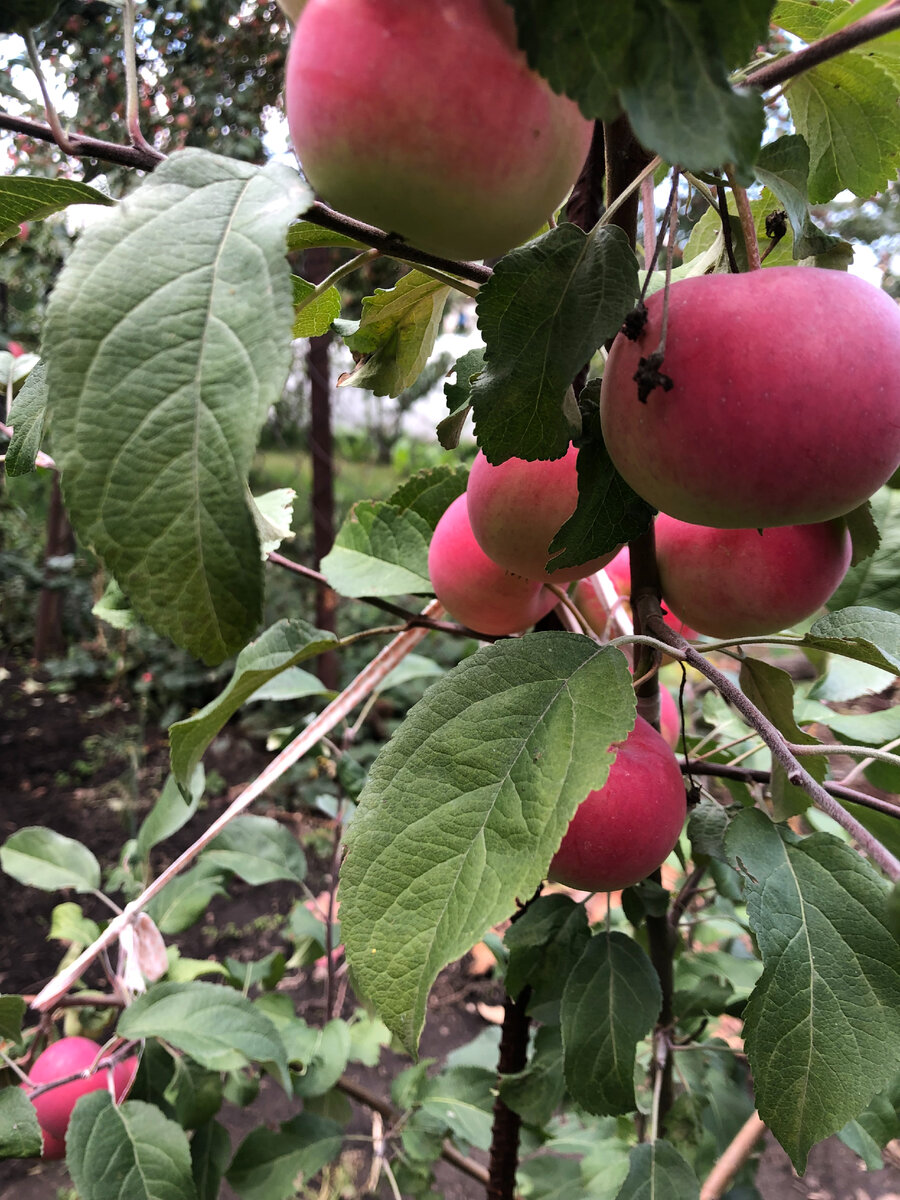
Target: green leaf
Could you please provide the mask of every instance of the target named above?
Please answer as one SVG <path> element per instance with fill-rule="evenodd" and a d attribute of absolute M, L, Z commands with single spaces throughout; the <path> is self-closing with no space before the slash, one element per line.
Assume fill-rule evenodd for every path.
<path fill-rule="evenodd" d="M 40 1155 L 42 1147 L 42 1135 L 34 1107 L 21 1088 L 11 1086 L 0 1089 L 0 1160 L 7 1158 L 27 1158 Z"/>
<path fill-rule="evenodd" d="M 374 1068 L 380 1061 L 382 1049 L 390 1045 L 391 1035 L 386 1025 L 376 1016 L 369 1015 L 363 1010 L 357 1010 L 357 1019 L 349 1025 L 350 1041 L 349 1061 L 359 1062 L 366 1066 Z"/>
<path fill-rule="evenodd" d="M 871 607 L 856 605 L 817 619 L 803 640 L 803 646 L 849 657 L 897 675 L 900 671 L 900 616 Z"/>
<path fill-rule="evenodd" d="M 50 938 L 85 947 L 99 938 L 101 930 L 98 924 L 85 916 L 80 905 L 73 902 L 67 902 L 54 907 L 51 916 Z"/>
<path fill-rule="evenodd" d="M 124 630 L 134 628 L 139 622 L 131 607 L 130 603 L 114 578 L 110 577 L 107 583 L 102 596 L 91 608 L 92 615 L 117 629 Z"/>
<path fill-rule="evenodd" d="M 734 819 L 727 835 L 728 854 L 744 878 L 748 915 L 766 968 L 744 1011 L 745 1044 L 754 1078 L 758 1112 L 802 1173 L 810 1146 L 839 1129 L 891 1081 L 900 1067 L 900 1014 L 896 1002 L 900 980 L 900 949 L 887 924 L 885 884 L 856 852 L 830 835 L 816 834 L 801 840 L 780 832 L 759 810 L 744 810 Z"/>
<path fill-rule="evenodd" d="M 478 347 L 459 358 L 455 365 L 455 382 L 448 381 L 444 385 L 444 391 L 450 412 L 437 426 L 438 441 L 444 449 L 457 449 L 464 425 L 471 407 L 470 399 L 471 385 L 484 368 L 484 347 Z"/>
<path fill-rule="evenodd" d="M 202 1066 L 214 1071 L 238 1070 L 254 1061 L 266 1066 L 288 1091 L 290 1086 L 284 1047 L 273 1023 L 256 1008 L 252 1002 L 230 988 L 202 982 L 186 984 L 164 983 L 152 987 L 123 1012 L 117 1030 L 120 1035 L 129 1038 L 159 1037 L 187 1054 Z"/>
<path fill-rule="evenodd" d="M 541 1026 L 535 1036 L 533 1050 L 527 1067 L 521 1072 L 500 1076 L 500 1095 L 507 1107 L 520 1115 L 527 1124 L 540 1127 L 548 1123 L 556 1110 L 562 1103 L 565 1092 L 561 1035 L 559 1026 Z"/>
<path fill-rule="evenodd" d="M 496 1071 L 477 1067 L 457 1067 L 444 1070 L 425 1082 L 420 1098 L 421 1112 L 431 1126 L 440 1128 L 465 1145 L 472 1145 L 484 1151 L 490 1149 L 494 1098 L 497 1081 Z"/>
<path fill-rule="evenodd" d="M 364 243 L 359 242 L 345 234 L 329 230 L 310 221 L 300 220 L 291 223 L 287 231 L 287 251 L 293 252 L 322 247 L 336 247 L 363 250 L 368 248 Z"/>
<path fill-rule="evenodd" d="M 398 396 L 415 381 L 429 359 L 438 333 L 445 304 L 451 288 L 418 271 L 414 270 L 403 276 L 392 289 L 376 289 L 375 295 L 362 299 L 362 319 L 357 330 L 344 340 L 356 360 L 355 368 L 338 379 L 339 386 L 353 385 L 369 389 L 377 396 Z"/>
<path fill-rule="evenodd" d="M 332 286 L 318 296 L 314 296 L 315 286 L 304 279 L 294 275 L 292 279 L 295 318 L 291 333 L 296 338 L 308 338 L 325 334 L 341 312 L 341 297 L 336 287 Z"/>
<path fill-rule="evenodd" d="M 282 388 L 291 362 L 290 272 L 283 255 L 286 223 L 310 195 L 293 170 L 274 164 L 261 168 L 194 149 L 173 153 L 103 221 L 84 232 L 60 276 L 50 302 L 44 336 L 56 460 L 61 466 L 66 508 L 79 535 L 104 561 L 143 620 L 199 657 L 215 664 L 243 646 L 262 616 L 263 575 L 258 536 L 246 496 L 247 478 L 260 427 Z"/>
<path fill-rule="evenodd" d="M 280 880 L 302 883 L 306 876 L 307 866 L 303 850 L 289 829 L 272 818 L 254 815 L 238 816 L 214 839 L 203 853 L 202 860 L 234 873 L 246 882 L 255 886 Z"/>
<path fill-rule="evenodd" d="M 509 954 L 505 977 L 505 983 L 508 994 L 517 998 L 526 984 L 532 988 L 527 1010 L 533 1018 L 547 1024 L 559 1024 L 562 994 L 559 980 L 568 978 L 581 956 L 591 937 L 589 925 L 584 905 L 575 903 L 570 897 L 558 893 L 540 897 L 523 912 L 505 933 L 504 942 Z"/>
<path fill-rule="evenodd" d="M 656 971 L 644 951 L 631 939 L 619 932 L 594 935 L 564 985 L 561 1010 L 566 1084 L 575 1101 L 587 1111 L 599 1115 L 620 1115 L 635 1109 L 634 1070 L 637 1042 L 649 1032 L 660 1010 L 662 996 Z"/>
<path fill-rule="evenodd" d="M 85 184 L 72 180 L 8 175 L 0 178 L 0 242 L 18 234 L 20 224 L 27 221 L 36 221 L 63 210 L 74 204 L 112 205 L 116 202 L 108 196 Z M 5 28 L 7 14 L 5 10 L 3 24 Z M 50 9 L 57 6 L 52 2 Z"/>
<path fill-rule="evenodd" d="M 567 412 L 566 398 L 573 378 L 605 340 L 615 335 L 638 295 L 637 261 L 622 230 L 610 225 L 587 234 L 575 225 L 564 224 L 500 259 L 490 280 L 480 288 L 477 302 L 478 324 L 486 344 L 484 369 L 472 383 L 471 392 L 478 441 L 489 462 L 496 464 L 514 456 L 530 460 L 561 457 L 567 450 L 577 418 Z"/>
<path fill-rule="evenodd" d="M 322 561 L 321 568 L 332 587 L 343 596 L 388 596 L 432 593 L 428 566 L 428 550 L 434 529 L 447 506 L 466 490 L 467 472 L 463 467 L 441 466 L 419 472 L 401 486 L 386 501 L 362 501 L 354 505 L 337 534 L 333 548 Z"/>
<path fill-rule="evenodd" d="M 890 75 L 869 59 L 859 54 L 846 54 L 811 69 L 794 78 L 786 94 L 797 131 L 805 138 L 810 150 L 809 196 L 813 203 L 826 203 L 844 188 L 863 198 L 883 190 L 896 172 L 900 148 L 896 116 L 900 88 Z"/>
<path fill-rule="evenodd" d="M 548 1153 L 527 1159 L 520 1164 L 516 1177 L 522 1196 L 530 1200 L 594 1200 L 594 1190 L 583 1186 L 581 1165 L 576 1161 Z M 614 1200 L 615 1193 L 606 1193 L 603 1200 Z"/>
<path fill-rule="evenodd" d="M 223 1085 L 220 1073 L 209 1071 L 186 1058 L 175 1056 L 174 1061 L 174 1073 L 165 1090 L 165 1099 L 173 1108 L 179 1123 L 186 1129 L 196 1129 L 210 1121 L 220 1109 L 223 1098 Z"/>
<path fill-rule="evenodd" d="M 850 9 L 850 0 L 832 0 L 826 5 L 818 3 L 817 0 L 778 0 L 772 15 L 772 23 L 794 34 L 807 42 L 812 42 L 824 35 L 835 13 Z"/>
<path fill-rule="evenodd" d="M 333 1161 L 340 1153 L 343 1131 L 335 1122 L 305 1113 L 281 1124 L 277 1133 L 262 1126 L 253 1130 L 241 1144 L 226 1174 L 227 1181 L 243 1200 L 288 1200 L 296 1195 L 299 1178 L 307 1182 L 327 1163 Z"/>
<path fill-rule="evenodd" d="M 277 549 L 283 541 L 292 537 L 293 506 L 298 494 L 291 488 L 278 488 L 256 497 L 250 496 L 249 501 L 259 537 L 263 557 Z"/>
<path fill-rule="evenodd" d="M 231 1156 L 230 1140 L 226 1129 L 214 1120 L 202 1126 L 193 1134 L 190 1145 L 192 1174 L 197 1193 L 198 1200 L 218 1200 L 221 1182 Z"/>
<path fill-rule="evenodd" d="M 215 896 L 227 895 L 222 871 L 216 865 L 200 861 L 196 866 L 174 877 L 147 905 L 147 910 L 162 934 L 173 934 L 181 932 L 190 927 L 203 916 Z"/>
<path fill-rule="evenodd" d="M 725 861 L 724 839 L 729 823 L 729 817 L 723 805 L 707 796 L 701 796 L 700 800 L 692 809 L 688 820 L 686 832 L 691 844 L 693 856 L 703 856 Z"/>
<path fill-rule="evenodd" d="M 531 65 L 547 77 L 554 88 L 576 100 L 587 117 L 610 121 L 625 107 L 639 141 L 668 162 L 677 162 L 689 169 L 704 169 L 723 162 L 735 162 L 746 172 L 752 164 L 763 130 L 763 112 L 759 97 L 731 89 L 727 72 L 750 57 L 758 44 L 766 43 L 771 0 L 744 0 L 724 6 L 716 0 L 609 0 L 602 6 L 568 0 L 513 0 L 521 41 Z"/>
<path fill-rule="evenodd" d="M 324 1095 L 333 1088 L 344 1071 L 350 1056 L 351 1044 L 350 1031 L 346 1021 L 335 1019 L 328 1022 L 320 1029 L 310 1029 L 313 1039 L 313 1051 L 305 1060 L 302 1071 L 293 1074 L 294 1094 L 299 1097 Z"/>
<path fill-rule="evenodd" d="M 880 537 L 880 544 L 871 556 L 851 567 L 829 602 L 829 608 L 839 609 L 852 605 L 863 605 L 900 613 L 900 575 L 897 571 L 897 563 L 900 559 L 900 493 L 889 488 L 881 488 L 871 499 L 872 514 Z"/>
<path fill-rule="evenodd" d="M 324 687 L 318 677 L 309 672 L 297 667 L 291 667 L 280 673 L 268 682 L 255 690 L 246 700 L 245 704 L 267 701 L 281 702 L 317 696 L 331 696 L 335 694 Z"/>
<path fill-rule="evenodd" d="M 672 1145 L 665 1141 L 655 1141 L 638 1145 L 631 1150 L 628 1175 L 615 1200 L 656 1200 L 658 1196 L 668 1200 L 699 1200 L 699 1184 L 692 1168 Z"/>
<path fill-rule="evenodd" d="M 793 232 L 793 258 L 799 259 L 825 254 L 841 242 L 839 237 L 827 234 L 815 225 L 810 216 L 808 206 L 809 148 L 804 138 L 798 134 L 788 134 L 761 148 L 754 173 L 778 198 L 787 213 Z"/>
<path fill-rule="evenodd" d="M 189 800 L 185 800 L 174 776 L 169 774 L 158 798 L 142 824 L 137 836 L 137 854 L 140 859 L 146 859 L 152 847 L 163 841 L 185 825 L 196 811 L 205 787 L 205 772 L 199 763 L 192 772 L 187 789 Z"/>
<path fill-rule="evenodd" d="M 99 888 L 101 879 L 100 866 L 92 852 L 79 842 L 44 827 L 26 827 L 11 835 L 0 849 L 0 868 L 19 882 L 46 891 L 55 891 L 71 887 L 77 892 L 90 892 Z"/>
<path fill-rule="evenodd" d="M 577 461 L 578 501 L 575 511 L 557 533 L 548 548 L 552 556 L 561 549 L 562 553 L 552 558 L 553 569 L 574 566 L 610 552 L 647 531 L 656 511 L 633 491 L 615 469 L 603 442 L 599 414 L 600 380 L 589 384 L 578 399 L 588 440 L 580 443 Z"/>
<path fill-rule="evenodd" d="M 627 662 L 621 653 L 572 634 L 540 633 L 482 648 L 431 687 L 375 761 L 347 834 L 348 852 L 342 868 L 343 938 L 359 990 L 371 998 L 385 1023 L 410 1049 L 416 1044 L 424 1017 L 427 994 L 440 969 L 466 952 L 495 923 L 511 913 L 517 896 L 531 895 L 540 882 L 578 804 L 591 789 L 602 786 L 615 753 L 607 748 L 627 735 L 634 721 L 634 702 Z"/>
<path fill-rule="evenodd" d="M 871 501 L 866 501 L 855 509 L 848 513 L 843 518 L 850 534 L 852 545 L 851 566 L 858 566 L 876 553 L 880 544 L 880 536 L 874 518 Z"/>
<path fill-rule="evenodd" d="M 81 1097 L 73 1111 L 66 1139 L 68 1167 L 80 1200 L 127 1200 L 196 1200 L 188 1141 L 180 1126 L 163 1116 L 159 1109 L 142 1101 L 128 1101 L 116 1107 L 108 1091 L 97 1091 Z"/>
<path fill-rule="evenodd" d="M 231 679 L 220 695 L 192 716 L 171 726 L 169 732 L 172 771 L 179 785 L 185 789 L 207 747 L 233 714 L 259 687 L 286 669 L 335 647 L 339 642 L 333 633 L 321 631 L 300 619 L 281 619 L 244 648 L 238 656 Z"/>
<path fill-rule="evenodd" d="M 16 995 L 0 994 L 0 1038 L 13 1042 L 18 1042 L 21 1036 L 22 1022 L 26 1008 L 25 999 Z"/>
<path fill-rule="evenodd" d="M 36 457 L 39 451 L 43 434 L 48 400 L 46 374 L 46 365 L 42 360 L 33 367 L 10 408 L 8 419 L 14 430 L 6 455 L 5 464 L 6 472 L 11 476 L 26 474 L 34 470 Z M 0 178 L 0 189 L 3 182 Z"/>

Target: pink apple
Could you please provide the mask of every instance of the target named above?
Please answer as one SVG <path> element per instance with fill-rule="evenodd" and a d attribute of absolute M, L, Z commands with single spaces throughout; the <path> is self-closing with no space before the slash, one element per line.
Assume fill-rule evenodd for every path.
<path fill-rule="evenodd" d="M 137 1057 L 129 1057 L 113 1067 L 99 1070 L 87 1078 L 74 1080 L 41 1093 L 33 1099 L 40 1126 L 45 1133 L 44 1157 L 54 1157 L 64 1141 L 71 1113 L 78 1099 L 84 1094 L 109 1087 L 109 1081 L 112 1077 L 117 1101 L 121 1100 L 131 1087 L 138 1065 Z M 101 1048 L 90 1039 L 76 1036 L 63 1038 L 49 1045 L 36 1059 L 28 1075 L 33 1085 L 48 1083 L 87 1069 L 95 1062 Z M 27 1093 L 31 1091 L 23 1085 Z"/>
<path fill-rule="evenodd" d="M 451 504 L 438 522 L 430 544 L 428 564 L 433 588 L 438 599 L 456 620 L 479 632 L 495 636 L 521 632 L 535 624 L 555 606 L 558 598 L 539 583 L 508 572 L 487 557 L 476 542 L 469 523 L 466 498 L 463 494 Z"/>
<path fill-rule="evenodd" d="M 842 579 L 850 563 L 852 548 L 849 533 L 843 520 L 813 524 L 762 529 L 721 529 L 687 524 L 661 514 L 656 521 L 656 545 L 661 583 L 671 611 L 706 635 L 725 638 L 774 633 L 809 617 L 822 608 Z"/>
<path fill-rule="evenodd" d="M 498 256 L 535 234 L 571 190 L 589 149 L 593 127 L 573 102 L 557 94 L 531 69 L 517 45 L 513 12 L 504 0 L 307 0 L 293 34 L 287 66 L 285 101 L 292 142 L 308 181 L 330 204 L 353 216 L 399 234 L 420 248 L 455 259 Z"/>
<path fill-rule="evenodd" d="M 545 568 L 550 559 L 549 544 L 575 510 L 578 496 L 576 448 L 571 445 L 565 457 L 551 461 L 530 461 L 512 458 L 496 466 L 489 463 L 482 452 L 477 455 L 470 472 L 467 490 L 469 517 L 474 535 L 484 552 L 500 566 L 531 579 L 561 584 L 590 575 L 610 561 L 619 549 L 576 566 L 548 572 Z"/>
<path fill-rule="evenodd" d="M 671 391 L 657 386 L 642 403 L 634 377 L 641 358 L 657 351 L 662 327 L 664 292 L 657 292 L 647 301 L 648 321 L 636 342 L 619 333 L 604 370 L 601 398 L 602 431 L 612 460 L 626 481 L 648 502 L 679 520 L 724 528 L 755 528 L 820 522 L 848 513 L 872 495 L 900 466 L 900 309 L 887 293 L 852 275 L 818 268 L 774 267 L 738 275 L 714 274 L 676 282 L 670 289 L 666 346 L 661 371 L 673 381 Z"/>
<path fill-rule="evenodd" d="M 637 716 L 634 729 L 620 746 L 604 787 L 591 792 L 579 806 L 549 867 L 549 879 L 578 889 L 592 891 L 612 891 L 636 884 L 661 865 L 675 846 L 686 816 L 686 793 L 680 769 L 670 746 L 648 722 Z"/>

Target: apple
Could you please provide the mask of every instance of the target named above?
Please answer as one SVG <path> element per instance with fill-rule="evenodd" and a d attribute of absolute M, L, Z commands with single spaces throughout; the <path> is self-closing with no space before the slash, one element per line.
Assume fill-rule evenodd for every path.
<path fill-rule="evenodd" d="M 42 1129 L 42 1158 L 49 1160 L 60 1160 L 65 1158 L 66 1154 L 66 1145 L 64 1139 L 57 1138 Z"/>
<path fill-rule="evenodd" d="M 614 557 L 619 547 L 607 554 L 576 566 L 548 572 L 545 567 L 550 559 L 549 546 L 558 531 L 575 510 L 578 496 L 576 448 L 571 445 L 565 457 L 551 461 L 528 461 L 514 457 L 494 467 L 479 450 L 470 472 L 467 490 L 469 517 L 474 535 L 484 552 L 500 566 L 530 579 L 561 584 L 592 574 Z"/>
<path fill-rule="evenodd" d="M 659 690 L 660 714 L 660 733 L 667 744 L 675 750 L 678 750 L 681 739 L 681 719 L 678 705 L 668 688 L 660 683 Z"/>
<path fill-rule="evenodd" d="M 528 65 L 517 45 L 514 16 L 505 0 L 307 0 L 294 30 L 286 66 L 285 103 L 292 143 L 310 184 L 331 204 L 350 215 L 399 234 L 421 249 L 456 259 L 498 256 L 534 235 L 563 202 L 577 178 L 591 143 L 593 127 L 572 101 L 556 94 Z"/>
<path fill-rule="evenodd" d="M 137 1057 L 132 1056 L 110 1068 L 98 1070 L 89 1077 L 71 1081 L 41 1093 L 33 1099 L 39 1123 L 44 1133 L 44 1157 L 62 1157 L 64 1153 L 64 1142 L 71 1113 L 78 1099 L 84 1094 L 109 1087 L 111 1077 L 117 1102 L 125 1096 L 132 1085 L 138 1064 Z M 29 1079 L 33 1085 L 49 1083 L 87 1069 L 96 1061 L 101 1048 L 89 1038 L 74 1036 L 62 1038 L 48 1046 L 36 1059 L 29 1073 Z M 31 1088 L 22 1084 L 25 1091 L 30 1094 Z M 62 1143 L 62 1154 L 57 1153 Z"/>
<path fill-rule="evenodd" d="M 662 514 L 656 518 L 656 551 L 662 588 L 672 612 L 705 635 L 722 638 L 771 634 L 807 618 L 823 607 L 849 568 L 852 550 L 851 539 L 844 520 L 762 529 L 722 529 L 688 524 Z"/>
<path fill-rule="evenodd" d="M 658 350 L 664 309 L 664 292 L 656 292 L 647 302 L 648 322 L 635 342 L 620 332 L 609 353 L 600 394 L 603 436 L 615 467 L 636 492 L 663 512 L 686 522 L 723 528 L 755 528 L 816 523 L 843 515 L 865 502 L 900 466 L 900 308 L 886 293 L 855 276 L 820 268 L 774 267 L 738 275 L 715 274 L 678 281 L 670 288 L 667 336 L 661 371 L 673 382 L 670 391 L 656 386 L 642 403 L 635 378 L 640 359 Z"/>
<path fill-rule="evenodd" d="M 455 619 L 478 632 L 496 636 L 521 632 L 535 624 L 557 604 L 556 596 L 537 582 L 508 572 L 485 555 L 475 539 L 469 521 L 466 496 L 462 495 L 452 502 L 439 520 L 430 544 L 428 562 L 430 578 L 437 598 Z"/>
<path fill-rule="evenodd" d="M 601 637 L 608 635 L 610 612 L 601 592 L 590 577 L 577 582 L 573 592 L 574 601 L 591 628 Z M 628 600 L 631 587 L 629 550 L 627 546 L 622 548 L 604 568 L 626 611 L 630 614 L 631 610 Z M 667 610 L 665 597 L 662 602 L 665 624 L 688 640 L 693 640 L 698 636 L 697 632 Z"/>
<path fill-rule="evenodd" d="M 686 815 L 686 794 L 681 772 L 673 752 L 661 735 L 639 715 L 631 732 L 620 746 L 604 787 L 590 792 L 579 806 L 550 865 L 548 878 L 580 890 L 603 891 L 619 890 L 639 882 L 662 864 L 677 843 Z"/>

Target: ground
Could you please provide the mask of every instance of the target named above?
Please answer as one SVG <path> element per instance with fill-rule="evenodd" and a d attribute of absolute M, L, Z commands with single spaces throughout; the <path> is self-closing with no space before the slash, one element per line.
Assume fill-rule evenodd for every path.
<path fill-rule="evenodd" d="M 88 844 L 108 866 L 165 772 L 166 746 L 161 732 L 145 732 L 141 745 L 137 812 L 130 782 L 122 782 L 128 772 L 129 729 L 134 729 L 134 710 L 111 702 L 105 692 L 82 689 L 65 699 L 46 687 L 33 687 L 23 673 L 9 663 L 0 674 L 0 760 L 5 765 L 0 782 L 0 843 L 17 828 L 42 823 Z M 856 1157 L 834 1137 L 813 1150 L 805 1178 L 797 1178 L 781 1148 L 767 1143 L 757 1183 L 764 1200 L 900 1200 L 900 1164 L 867 1174 Z M 297 898 L 296 888 L 283 883 L 252 889 L 235 883 L 229 897 L 215 901 L 206 920 L 183 936 L 184 953 L 199 957 L 248 954 L 248 931 L 253 930 L 251 957 L 260 957 L 276 944 L 279 914 L 286 914 Z M 0 992 L 33 993 L 57 968 L 60 948 L 44 940 L 55 898 L 3 879 L 0 886 Z M 422 1049 L 423 1056 L 439 1058 L 475 1037 L 486 1026 L 482 1015 L 501 1000 L 498 984 L 472 974 L 465 961 L 444 971 L 431 996 Z M 233 795 L 240 779 L 251 779 L 267 756 L 248 742 L 221 742 L 210 762 L 232 786 L 165 846 L 170 854 L 182 849 Z M 69 1181 L 63 1165 L 15 1161 L 0 1164 L 0 1200 L 54 1200 Z M 229 1106 L 227 1122 L 233 1145 L 261 1121 L 273 1125 L 295 1113 L 295 1104 L 267 1079 L 255 1104 L 246 1111 Z M 321 1014 L 322 986 L 300 971 L 286 987 L 299 1012 L 314 1022 Z M 439 1184 L 446 1200 L 478 1200 L 482 1187 L 446 1164 L 439 1164 Z M 353 1068 L 355 1080 L 385 1098 L 400 1060 L 388 1054 L 376 1069 Z M 364 1134 L 372 1132 L 370 1113 L 359 1105 L 353 1130 Z M 322 881 L 323 869 L 319 863 L 310 878 L 314 888 Z M 86 737 L 101 737 L 93 752 L 85 747 Z M 72 776 L 74 762 L 85 764 Z M 222 1197 L 234 1196 L 226 1186 Z"/>

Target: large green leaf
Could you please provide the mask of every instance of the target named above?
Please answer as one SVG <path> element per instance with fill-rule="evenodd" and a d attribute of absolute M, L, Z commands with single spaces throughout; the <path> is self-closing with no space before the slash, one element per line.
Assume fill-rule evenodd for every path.
<path fill-rule="evenodd" d="M 900 144 L 897 116 L 900 88 L 893 78 L 871 59 L 859 54 L 846 54 L 804 72 L 793 80 L 786 94 L 798 133 L 803 135 L 810 149 L 809 197 L 815 203 L 826 203 L 844 188 L 863 198 L 884 189 L 890 179 L 896 175 Z"/>
<path fill-rule="evenodd" d="M 187 789 L 196 768 L 209 744 L 235 712 L 260 687 L 290 667 L 335 647 L 339 642 L 334 634 L 316 629 L 304 620 L 286 618 L 277 622 L 242 650 L 237 659 L 231 679 L 220 695 L 192 716 L 171 726 L 169 731 L 172 772 L 181 788 Z"/>
<path fill-rule="evenodd" d="M 142 1101 L 128 1101 L 116 1107 L 109 1092 L 98 1091 L 82 1097 L 73 1110 L 66 1141 L 68 1166 L 80 1200 L 196 1200 L 197 1195 L 192 1177 L 190 1151 L 185 1132 L 177 1123 L 166 1118 L 156 1106 Z"/>
<path fill-rule="evenodd" d="M 363 299 L 361 320 L 357 330 L 344 339 L 357 361 L 354 369 L 339 379 L 339 385 L 353 385 L 367 388 L 377 396 L 397 396 L 415 382 L 430 357 L 439 330 L 444 307 L 451 288 L 416 270 L 404 275 L 392 289 L 377 289 L 374 295 Z"/>
<path fill-rule="evenodd" d="M 771 0 L 736 0 L 724 6 L 719 0 L 609 0 L 601 6 L 589 0 L 510 0 L 516 12 L 520 40 L 532 65 L 548 78 L 555 89 L 574 98 L 588 117 L 611 121 L 623 106 L 641 143 L 667 160 L 697 170 L 732 161 L 746 172 L 753 163 L 763 129 L 763 112 L 760 97 L 736 91 L 729 85 L 728 72 L 749 58 L 758 44 L 766 42 Z"/>
<path fill-rule="evenodd" d="M 252 1131 L 239 1147 L 227 1172 L 228 1183 L 243 1200 L 288 1200 L 296 1195 L 299 1177 L 306 1182 L 340 1153 L 344 1130 L 335 1122 L 312 1114 L 303 1113 L 280 1125 L 278 1133 L 262 1126 Z"/>
<path fill-rule="evenodd" d="M 517 896 L 530 896 L 543 876 L 579 801 L 605 780 L 613 756 L 607 748 L 627 735 L 634 718 L 634 698 L 626 660 L 620 652 L 571 634 L 541 633 L 483 648 L 429 688 L 374 764 L 347 835 L 348 853 L 342 869 L 343 936 L 358 988 L 372 999 L 385 1022 L 410 1048 L 415 1047 L 424 1017 L 427 994 L 440 969 L 466 952 L 494 923 L 511 913 Z"/>
<path fill-rule="evenodd" d="M 854 850 L 830 835 L 816 834 L 801 840 L 780 831 L 758 810 L 744 810 L 733 821 L 725 838 L 730 858 L 743 877 L 749 918 L 766 967 L 744 1011 L 745 1044 L 753 1073 L 758 1112 L 802 1173 L 810 1146 L 839 1129 L 891 1081 L 900 1067 L 900 948 L 887 922 L 887 890 L 882 880 Z"/>
<path fill-rule="evenodd" d="M 114 205 L 114 201 L 108 196 L 85 184 L 73 180 L 6 175 L 0 178 L 0 243 L 18 233 L 20 224 L 27 221 L 38 220 L 76 204 Z"/>
<path fill-rule="evenodd" d="M 275 163 L 263 169 L 196 150 L 174 153 L 104 220 L 86 231 L 66 264 L 51 299 L 44 335 L 56 459 L 60 463 L 66 507 L 80 536 L 106 562 L 142 619 L 198 656 L 215 663 L 242 647 L 260 620 L 263 589 L 258 537 L 246 493 L 247 476 L 262 421 L 280 393 L 291 362 L 291 286 L 283 238 L 291 216 L 310 199 L 295 172 Z"/>
<path fill-rule="evenodd" d="M 656 1141 L 635 1146 L 630 1153 L 629 1171 L 616 1200 L 668 1200 L 697 1200 L 699 1193 L 699 1184 L 693 1170 L 673 1145 L 665 1141 Z"/>
<path fill-rule="evenodd" d="M 850 0 L 832 0 L 826 5 L 820 3 L 816 0 L 778 0 L 773 11 L 772 18 L 773 23 L 808 42 L 814 41 L 824 35 L 834 14 L 850 9 Z"/>
<path fill-rule="evenodd" d="M 273 1023 L 245 997 L 229 988 L 201 982 L 187 984 L 165 983 L 153 986 L 122 1013 L 118 1026 L 119 1035 L 130 1038 L 161 1037 L 209 1070 L 222 1071 L 243 1068 L 255 1061 L 267 1066 L 288 1091 L 290 1084 L 284 1046 Z"/>
<path fill-rule="evenodd" d="M 604 341 L 616 334 L 638 294 L 637 261 L 622 230 L 612 225 L 587 233 L 572 224 L 563 224 L 502 258 L 489 282 L 481 287 L 477 301 L 478 323 L 486 344 L 484 368 L 470 386 L 478 442 L 490 462 L 497 464 L 513 456 L 530 460 L 562 457 L 580 423 L 577 411 L 566 399 L 572 380 Z"/>
<path fill-rule="evenodd" d="M 572 1096 L 584 1110 L 600 1115 L 616 1115 L 634 1110 L 634 1067 L 637 1042 L 649 1032 L 658 1014 L 662 1000 L 659 981 L 652 963 L 636 942 L 619 932 L 592 936 L 576 966 L 565 981 L 561 1010 L 566 1082 Z"/>
<path fill-rule="evenodd" d="M 847 608 L 818 619 L 803 639 L 803 646 L 852 658 L 897 675 L 900 671 L 900 615 L 865 606 Z"/>
<path fill-rule="evenodd" d="M 47 891 L 71 888 L 78 892 L 90 892 L 100 887 L 100 867 L 94 854 L 81 843 L 47 828 L 34 826 L 21 829 L 9 837 L 0 850 L 0 868 L 21 883 Z"/>

